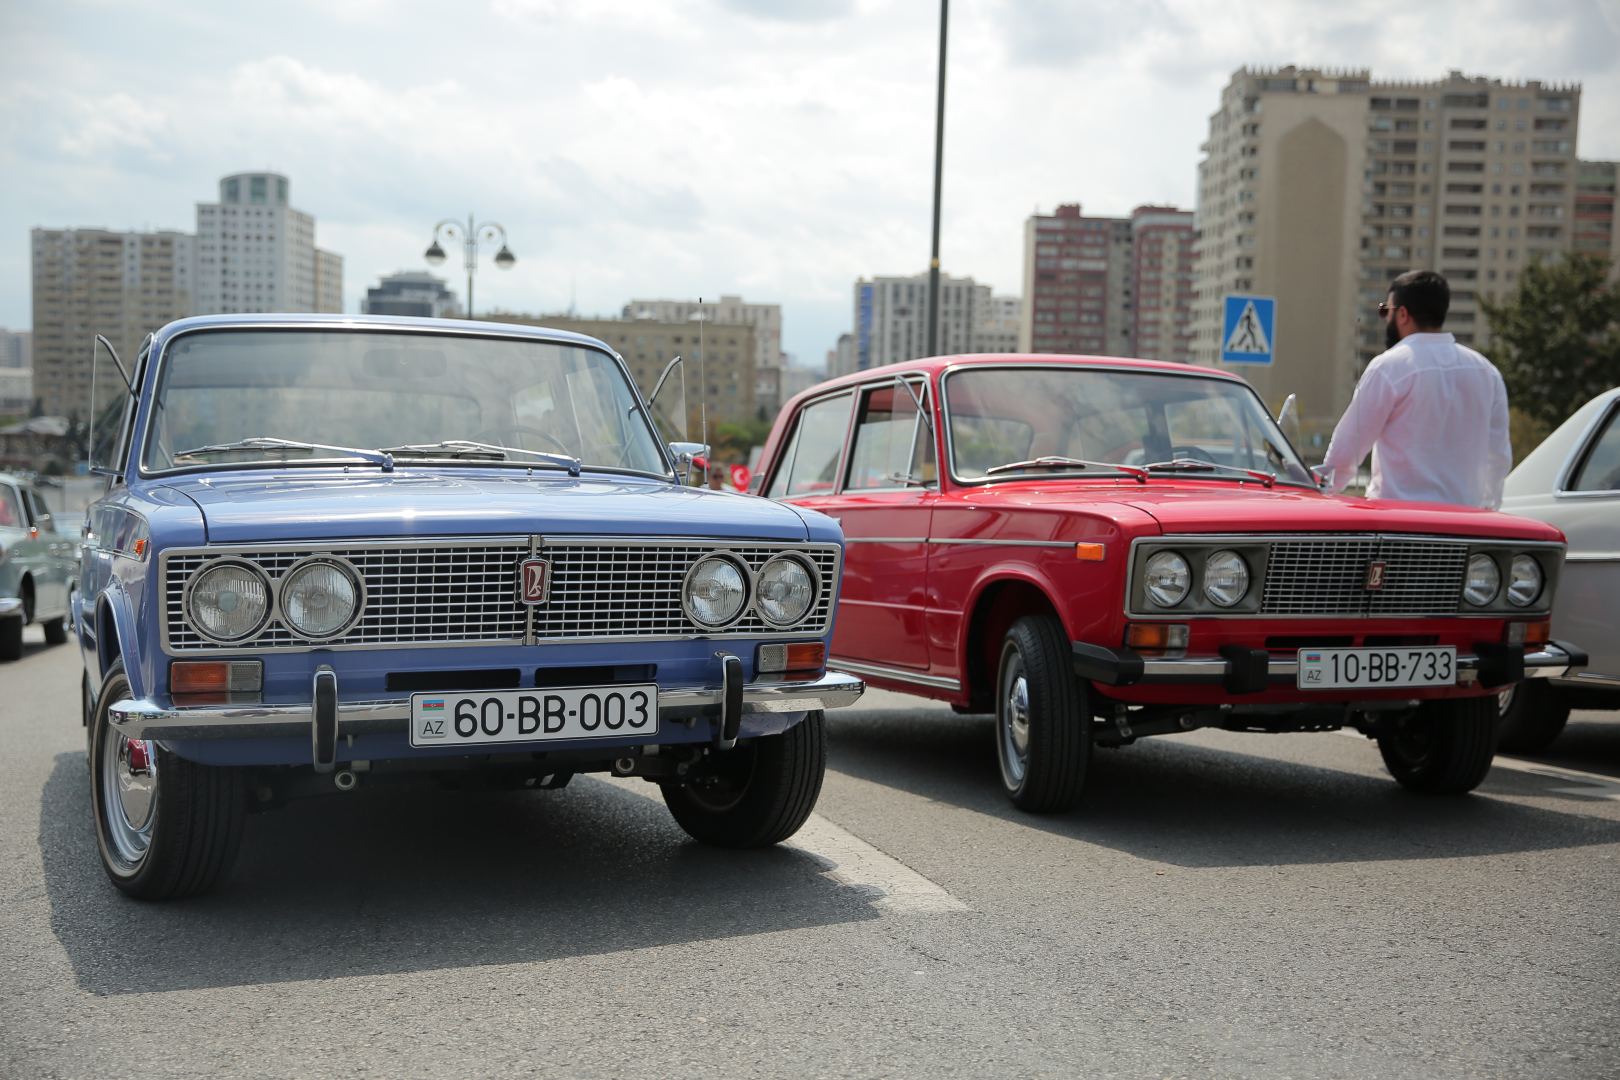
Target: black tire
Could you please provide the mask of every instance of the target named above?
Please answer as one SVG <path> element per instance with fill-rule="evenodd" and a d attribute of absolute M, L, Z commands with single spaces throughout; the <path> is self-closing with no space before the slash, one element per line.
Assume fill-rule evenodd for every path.
<path fill-rule="evenodd" d="M 103 866 L 114 885 L 133 897 L 150 900 L 180 898 L 210 891 L 229 873 L 240 844 L 246 812 L 245 784 L 240 769 L 201 766 L 176 756 L 149 741 L 140 745 L 154 766 L 149 783 L 130 770 L 120 775 L 134 741 L 124 739 L 106 720 L 109 705 L 128 695 L 129 683 L 120 660 L 108 671 L 92 720 L 91 751 L 92 813 Z M 108 792 L 108 783 L 119 784 L 121 776 L 136 786 L 136 790 Z M 131 806 L 139 817 L 139 827 L 131 817 Z"/>
<path fill-rule="evenodd" d="M 1498 750 L 1513 753 L 1537 753 L 1550 745 L 1565 728 L 1570 714 L 1570 705 L 1556 689 L 1539 680 L 1526 680 L 1501 692 L 1498 697 Z"/>
<path fill-rule="evenodd" d="M 20 659 L 22 650 L 24 619 L 16 616 L 16 618 L 0 618 L 0 661 L 14 661 Z"/>
<path fill-rule="evenodd" d="M 1007 632 L 999 665 L 996 686 L 996 740 L 999 769 L 1004 791 L 1018 808 L 1035 813 L 1050 813 L 1071 810 L 1082 794 L 1092 754 L 1092 719 L 1088 692 L 1072 671 L 1072 646 L 1056 616 L 1041 615 L 1021 617 Z"/>
<path fill-rule="evenodd" d="M 68 633 L 66 616 L 45 622 L 42 626 L 46 643 L 50 645 L 60 645 L 66 643 L 68 639 Z"/>
<path fill-rule="evenodd" d="M 1464 794 L 1478 786 L 1490 770 L 1496 744 L 1497 698 L 1493 696 L 1425 702 L 1413 711 L 1395 719 L 1377 741 L 1387 769 L 1398 782 L 1409 789 L 1430 794 Z"/>
<path fill-rule="evenodd" d="M 823 713 L 815 711 L 783 733 L 742 742 L 730 750 L 711 754 L 687 782 L 661 784 L 665 802 L 678 824 L 696 841 L 718 847 L 745 848 L 768 846 L 785 840 L 801 828 L 815 806 L 825 774 L 826 749 Z"/>

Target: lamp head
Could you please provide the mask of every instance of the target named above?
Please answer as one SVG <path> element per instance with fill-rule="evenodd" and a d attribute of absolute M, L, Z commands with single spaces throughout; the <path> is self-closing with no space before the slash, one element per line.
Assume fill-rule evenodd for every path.
<path fill-rule="evenodd" d="M 515 264 L 516 259 L 507 246 L 503 245 L 494 257 L 494 262 L 497 267 L 503 270 L 509 269 Z"/>
<path fill-rule="evenodd" d="M 424 259 L 429 265 L 437 266 L 445 262 L 446 258 L 446 254 L 436 239 L 424 253 Z"/>

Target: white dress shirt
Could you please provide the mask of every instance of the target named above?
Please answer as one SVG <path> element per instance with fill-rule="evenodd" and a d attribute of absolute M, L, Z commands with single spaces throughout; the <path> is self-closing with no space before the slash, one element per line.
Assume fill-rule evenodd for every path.
<path fill-rule="evenodd" d="M 1505 386 L 1497 369 L 1480 353 L 1458 344 L 1450 333 L 1413 333 L 1370 362 L 1356 388 L 1352 401 L 1335 430 L 1323 464 L 1331 473 L 1330 491 L 1338 492 L 1353 480 L 1360 462 L 1372 451 L 1372 478 L 1367 490 L 1368 497 L 1499 508 L 1504 480 L 1512 465 Z"/>

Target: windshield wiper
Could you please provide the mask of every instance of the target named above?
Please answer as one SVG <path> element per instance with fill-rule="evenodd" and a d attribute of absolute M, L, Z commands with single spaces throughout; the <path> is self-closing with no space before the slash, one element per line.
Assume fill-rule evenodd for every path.
<path fill-rule="evenodd" d="M 1017 470 L 1036 468 L 1096 468 L 1127 473 L 1137 479 L 1139 483 L 1145 483 L 1149 474 L 1145 469 L 1115 463 L 1101 462 L 1056 455 L 1047 455 L 1038 458 L 995 466 L 985 471 L 987 476 Z"/>
<path fill-rule="evenodd" d="M 207 445 L 178 452 L 170 456 L 175 462 L 212 453 L 254 450 L 298 450 L 334 452 L 352 456 L 380 465 L 384 471 L 392 471 L 394 464 L 393 458 L 387 451 L 366 449 L 290 440 L 266 436 L 257 436 L 231 442 Z"/>
<path fill-rule="evenodd" d="M 475 457 L 493 460 L 506 460 L 511 453 L 523 454 L 538 458 L 547 463 L 566 469 L 570 475 L 576 477 L 580 475 L 582 464 L 579 458 L 560 454 L 465 440 L 451 439 L 434 443 L 405 445 L 387 448 L 383 452 L 392 454 L 446 457 Z"/>
<path fill-rule="evenodd" d="M 1186 472 L 1199 471 L 1224 470 L 1234 473 L 1239 473 L 1260 481 L 1268 488 L 1273 487 L 1277 478 L 1276 474 L 1192 458 L 1180 458 L 1175 460 L 1150 463 L 1143 466 L 1144 470 L 1155 471 L 1181 471 Z"/>

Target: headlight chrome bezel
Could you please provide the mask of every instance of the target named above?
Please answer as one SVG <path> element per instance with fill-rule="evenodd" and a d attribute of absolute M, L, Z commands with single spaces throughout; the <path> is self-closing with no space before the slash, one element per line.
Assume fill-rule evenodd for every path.
<path fill-rule="evenodd" d="M 718 631 L 734 625 L 747 613 L 754 596 L 753 574 L 744 560 L 725 550 L 714 550 L 694 560 L 683 578 L 681 589 L 681 601 L 683 612 L 691 623 L 706 631 Z M 708 622 L 699 617 L 693 607 L 691 593 L 692 583 L 701 568 L 709 562 L 717 562 L 731 567 L 739 575 L 742 591 L 736 609 L 730 616 L 719 622 Z"/>
<path fill-rule="evenodd" d="M 1506 587 L 1502 591 L 1508 603 L 1517 608 L 1529 608 L 1539 600 L 1545 588 L 1546 576 L 1539 562 L 1534 556 L 1527 553 L 1518 553 L 1511 559 Z M 1528 566 L 1533 575 L 1524 580 L 1533 581 L 1534 586 L 1527 595 L 1517 592 L 1520 580 L 1519 571 L 1522 566 Z"/>
<path fill-rule="evenodd" d="M 308 642 L 327 642 L 343 637 L 359 622 L 365 612 L 366 596 L 364 577 L 350 562 L 338 557 L 324 554 L 310 556 L 295 563 L 275 580 L 275 610 L 277 619 L 294 635 Z M 333 631 L 321 634 L 312 633 L 297 625 L 287 609 L 287 594 L 295 576 L 317 565 L 335 568 L 348 580 L 354 591 L 354 606 L 345 619 Z"/>
<path fill-rule="evenodd" d="M 1223 609 L 1229 609 L 1241 604 L 1249 594 L 1253 581 L 1247 562 L 1239 552 L 1227 548 L 1223 548 L 1210 553 L 1205 560 L 1203 578 L 1203 594 L 1212 603 Z M 1215 565 L 1217 559 L 1229 559 L 1235 562 L 1237 579 L 1240 583 L 1235 594 L 1228 598 L 1217 594 L 1213 579 L 1217 572 Z"/>
<path fill-rule="evenodd" d="M 1192 583 L 1191 564 L 1178 550 L 1165 549 L 1151 553 L 1143 564 L 1143 596 L 1150 604 L 1161 610 L 1170 610 L 1184 603 L 1191 593 Z M 1173 599 L 1164 599 L 1154 591 L 1159 587 L 1151 580 L 1157 570 L 1169 565 L 1172 560 L 1179 565 L 1180 589 Z"/>
<path fill-rule="evenodd" d="M 263 568 L 250 560 L 226 556 L 222 556 L 208 561 L 189 577 L 182 598 L 182 612 L 186 621 L 199 636 L 212 643 L 222 645 L 237 645 L 249 642 L 261 634 L 271 621 L 276 609 L 276 597 L 273 580 Z M 198 589 L 209 575 L 228 568 L 238 568 L 244 570 L 261 584 L 265 596 L 263 609 L 252 628 L 236 636 L 224 636 L 211 632 L 197 614 L 194 606 Z"/>
<path fill-rule="evenodd" d="M 770 558 L 754 576 L 752 595 L 754 609 L 765 623 L 776 629 L 789 629 L 805 621 L 814 610 L 818 596 L 818 586 L 816 570 L 809 560 L 796 553 L 784 552 Z M 764 594 L 768 577 L 773 567 L 780 564 L 796 566 L 805 576 L 808 586 L 808 596 L 802 611 L 790 618 L 784 619 L 773 618 L 767 609 Z"/>
<path fill-rule="evenodd" d="M 1465 567 L 1462 593 L 1462 597 L 1465 602 L 1475 608 L 1489 607 L 1501 595 L 1502 575 L 1497 561 L 1490 553 L 1476 552 L 1469 557 Z M 1476 566 L 1480 568 L 1480 580 L 1482 585 L 1488 578 L 1490 584 L 1489 593 L 1481 592 L 1475 589 Z M 1484 573 L 1488 567 L 1488 574 Z"/>

